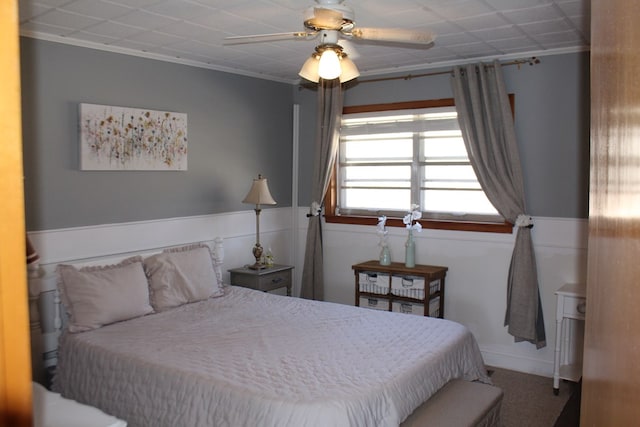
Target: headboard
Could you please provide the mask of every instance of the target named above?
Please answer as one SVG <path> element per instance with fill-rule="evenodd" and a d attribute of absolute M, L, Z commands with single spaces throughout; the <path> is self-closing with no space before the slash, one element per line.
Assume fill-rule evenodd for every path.
<path fill-rule="evenodd" d="M 37 275 L 30 271 L 28 279 L 32 366 L 32 374 L 33 380 L 48 387 L 50 385 L 51 375 L 57 363 L 58 340 L 66 322 L 66 318 L 58 290 L 58 277 L 56 271 L 58 263 L 40 266 Z M 129 257 L 136 255 L 147 257 L 171 248 L 196 243 L 206 243 L 211 249 L 214 266 L 219 282 L 222 282 L 221 269 L 224 259 L 223 239 L 218 237 L 211 242 L 197 242 L 154 248 L 137 252 L 126 252 L 96 257 L 65 261 L 64 264 L 72 265 L 78 268 L 89 266 L 115 264 Z"/>

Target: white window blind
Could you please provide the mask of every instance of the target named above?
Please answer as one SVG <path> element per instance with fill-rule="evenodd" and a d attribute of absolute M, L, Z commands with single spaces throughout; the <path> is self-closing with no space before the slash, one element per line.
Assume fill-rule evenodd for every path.
<path fill-rule="evenodd" d="M 401 216 L 408 211 L 412 203 L 418 203 L 426 218 L 453 220 L 499 222 L 504 221 L 486 197 L 479 184 L 469 160 L 459 127 L 455 107 L 436 107 L 419 109 L 343 114 L 340 140 L 339 157 L 337 172 L 338 196 L 336 214 L 341 215 L 378 215 Z"/>

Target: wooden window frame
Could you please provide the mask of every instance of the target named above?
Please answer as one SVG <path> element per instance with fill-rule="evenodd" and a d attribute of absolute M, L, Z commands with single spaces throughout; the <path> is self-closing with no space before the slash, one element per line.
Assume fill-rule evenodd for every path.
<path fill-rule="evenodd" d="M 338 162 L 335 160 L 328 189 L 324 201 L 325 212 L 324 216 L 327 223 L 333 223 L 363 225 L 376 225 L 378 221 L 378 216 L 335 215 L 337 204 L 338 185 L 337 180 L 337 172 Z M 449 230 L 500 233 L 512 233 L 514 225 L 506 221 L 501 223 L 424 219 L 419 220 L 423 228 Z M 343 107 L 343 114 L 411 109 L 443 107 L 454 105 L 452 97 L 444 99 L 377 104 Z M 387 227 L 405 227 L 401 217 L 389 217 L 386 222 Z M 514 96 L 510 93 L 509 97 L 512 113 L 514 110 Z"/>

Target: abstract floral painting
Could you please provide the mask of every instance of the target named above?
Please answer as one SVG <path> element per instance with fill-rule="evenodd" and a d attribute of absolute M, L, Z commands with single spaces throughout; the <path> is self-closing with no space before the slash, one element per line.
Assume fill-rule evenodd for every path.
<path fill-rule="evenodd" d="M 82 103 L 79 108 L 80 144 L 80 170 L 167 170 L 176 171 L 187 170 L 187 114 L 180 113 Z"/>

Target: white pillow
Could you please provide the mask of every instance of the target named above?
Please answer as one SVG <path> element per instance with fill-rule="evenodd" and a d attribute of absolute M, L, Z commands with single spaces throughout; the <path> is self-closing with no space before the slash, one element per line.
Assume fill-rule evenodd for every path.
<path fill-rule="evenodd" d="M 108 324 L 141 316 L 153 312 L 149 299 L 148 283 L 144 271 L 142 263 L 142 257 L 136 256 L 114 265 L 85 267 L 78 269 L 71 265 L 58 264 L 59 285 L 62 301 L 69 316 L 68 331 L 73 332 L 80 332 L 95 329 Z"/>
<path fill-rule="evenodd" d="M 204 244 L 197 244 L 183 247 L 168 249 L 159 254 L 148 257 L 144 261 L 144 269 L 149 280 L 151 304 L 156 311 L 161 311 L 187 303 L 194 302 L 217 296 L 223 295 L 223 288 L 218 280 L 210 248 Z"/>

